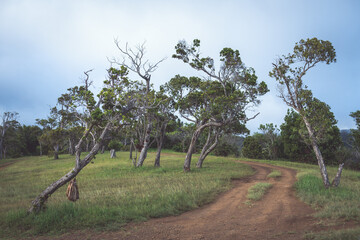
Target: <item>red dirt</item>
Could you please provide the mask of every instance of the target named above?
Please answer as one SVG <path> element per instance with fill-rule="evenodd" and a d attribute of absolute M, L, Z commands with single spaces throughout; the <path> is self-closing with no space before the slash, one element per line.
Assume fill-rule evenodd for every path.
<path fill-rule="evenodd" d="M 315 211 L 307 205 L 296 198 L 293 187 L 295 180 L 296 172 L 291 169 L 264 164 L 251 162 L 246 162 L 250 165 L 257 171 L 253 176 L 244 179 L 234 180 L 234 188 L 223 194 L 214 202 L 198 209 L 181 214 L 182 215 L 149 220 L 149 221 L 141 223 L 131 223 L 126 226 L 122 230 L 114 232 L 105 232 L 101 233 L 90 231 L 74 232 L 60 236 L 59 239 L 171 239 L 208 239 L 245 239 L 249 240 L 256 239 L 302 239 L 304 233 L 311 231 L 317 231 L 329 229 L 329 227 L 323 226 L 312 215 Z M 258 182 L 270 182 L 273 186 L 263 198 L 263 199 L 252 204 L 245 204 L 248 188 Z M 271 169 L 276 169 L 282 172 L 282 176 L 276 180 L 272 179 L 267 179 L 267 175 L 271 172 Z"/>

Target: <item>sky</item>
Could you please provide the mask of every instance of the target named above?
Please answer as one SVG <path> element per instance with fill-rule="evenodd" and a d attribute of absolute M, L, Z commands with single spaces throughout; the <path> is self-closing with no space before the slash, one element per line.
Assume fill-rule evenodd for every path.
<path fill-rule="evenodd" d="M 19 113 L 19 122 L 28 125 L 35 125 L 35 119 L 47 118 L 51 106 L 55 106 L 57 98 L 69 88 L 80 84 L 85 71 L 92 69 L 90 77 L 94 84 L 94 91 L 98 93 L 106 76 L 106 69 L 110 67 L 109 59 L 122 57 L 114 42 L 116 38 L 122 47 L 127 43 L 133 47 L 145 42 L 146 50 L 146 58 L 153 62 L 168 57 L 152 75 L 151 80 L 156 88 L 168 81 L 177 74 L 188 76 L 202 76 L 180 61 L 170 58 L 178 41 L 183 40 L 190 42 L 194 39 L 201 39 L 201 54 L 218 59 L 221 48 L 228 47 L 239 50 L 242 59 L 246 66 L 254 68 L 259 80 L 267 82 L 270 92 L 261 97 L 261 105 L 248 112 L 249 116 L 260 113 L 255 119 L 248 122 L 247 126 L 253 133 L 257 131 L 260 124 L 273 123 L 280 127 L 288 108 L 278 97 L 275 80 L 267 76 L 274 62 L 279 56 L 292 52 L 294 45 L 300 40 L 314 37 L 332 42 L 337 54 L 337 62 L 329 65 L 319 64 L 308 73 L 304 80 L 317 98 L 327 103 L 335 115 L 340 129 L 355 128 L 355 124 L 349 113 L 360 109 L 360 0 L 304 0 L 300 1 L 278 0 L 240 0 L 174 1 L 170 0 L 144 1 L 139 0 L 121 1 L 42 0 L 0 0 L 0 113 L 7 111 L 15 111 Z M 137 75 L 129 75 L 133 79 L 138 79 Z"/>

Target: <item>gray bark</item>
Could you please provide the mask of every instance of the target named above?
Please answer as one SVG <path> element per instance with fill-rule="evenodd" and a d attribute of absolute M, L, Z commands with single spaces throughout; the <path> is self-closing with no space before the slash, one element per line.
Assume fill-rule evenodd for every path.
<path fill-rule="evenodd" d="M 344 163 L 340 164 L 336 175 L 332 183 L 332 186 L 337 187 L 338 187 L 338 186 L 340 183 L 341 174 L 343 169 Z"/>
<path fill-rule="evenodd" d="M 69 153 L 70 155 L 74 155 L 75 153 L 73 146 L 73 143 L 69 137 Z"/>
<path fill-rule="evenodd" d="M 84 139 L 87 137 L 93 126 L 92 126 L 85 132 L 83 136 L 79 141 L 75 148 L 76 150 L 76 164 L 74 168 L 62 177 L 48 186 L 48 187 L 33 200 L 31 206 L 27 212 L 33 213 L 37 213 L 43 209 L 46 202 L 51 195 L 53 193 L 62 186 L 64 185 L 74 178 L 86 165 L 90 163 L 99 150 L 100 147 L 105 136 L 110 128 L 111 124 L 107 122 L 107 124 L 103 130 L 101 135 L 97 143 L 93 147 L 89 153 L 81 160 L 80 157 L 81 153 L 81 149 L 80 147 Z"/>
<path fill-rule="evenodd" d="M 59 144 L 56 144 L 54 147 L 54 160 L 60 159 L 59 158 Z"/>
<path fill-rule="evenodd" d="M 133 139 L 131 139 L 130 146 L 129 155 L 129 159 L 133 160 L 131 159 L 133 159 L 132 155 L 133 149 Z"/>
<path fill-rule="evenodd" d="M 101 154 L 104 154 L 105 150 L 105 145 L 102 145 L 101 150 Z"/>
<path fill-rule="evenodd" d="M 161 151 L 162 149 L 165 136 L 166 126 L 167 128 L 167 123 L 164 123 L 161 125 L 160 134 L 157 139 L 156 137 L 157 145 L 157 152 L 154 165 L 156 167 L 160 167 L 160 161 Z"/>
<path fill-rule="evenodd" d="M 110 158 L 116 158 L 116 153 L 115 149 L 111 149 L 110 152 Z"/>
<path fill-rule="evenodd" d="M 142 149 L 141 150 L 138 161 L 136 166 L 139 167 L 141 167 L 147 156 L 147 152 L 150 146 L 150 136 L 152 128 L 152 124 L 151 121 L 150 121 L 147 126 L 147 127 L 145 135 L 144 144 Z"/>
<path fill-rule="evenodd" d="M 315 137 L 314 132 L 311 125 L 305 116 L 302 116 L 304 122 L 308 131 L 310 139 L 311 144 L 317 159 L 320 170 L 322 177 L 323 182 L 325 187 L 327 188 L 330 186 L 330 182 L 328 176 L 327 170 L 321 153 L 317 143 L 317 141 Z"/>
<path fill-rule="evenodd" d="M 218 143 L 219 133 L 217 130 L 213 144 L 209 147 L 210 143 L 210 130 L 209 133 L 208 139 L 206 143 L 203 148 L 198 160 L 197 164 L 196 165 L 197 168 L 202 168 L 202 165 L 205 159 L 208 155 L 209 154 L 215 149 Z"/>
<path fill-rule="evenodd" d="M 201 133 L 205 128 L 213 126 L 218 127 L 222 126 L 222 123 L 212 122 L 211 122 L 204 124 L 204 123 L 199 125 L 193 134 L 188 150 L 186 155 L 183 168 L 184 172 L 186 172 L 190 171 L 191 160 L 192 156 L 196 143 L 196 142 L 199 137 Z"/>

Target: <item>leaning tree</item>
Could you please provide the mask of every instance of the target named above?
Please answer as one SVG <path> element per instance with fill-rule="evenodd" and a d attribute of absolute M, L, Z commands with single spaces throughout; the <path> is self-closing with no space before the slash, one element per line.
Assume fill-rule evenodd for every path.
<path fill-rule="evenodd" d="M 332 119 L 325 116 L 329 111 L 329 107 L 324 103 L 313 97 L 311 90 L 303 83 L 303 79 L 307 72 L 321 62 L 328 64 L 336 61 L 336 55 L 335 50 L 330 41 L 318 40 L 316 37 L 311 39 L 301 40 L 295 44 L 293 53 L 280 57 L 273 64 L 273 68 L 269 75 L 277 80 L 281 99 L 289 106 L 299 113 L 306 127 L 308 134 L 308 138 L 310 142 L 317 159 L 325 188 L 330 187 L 330 183 L 324 159 L 319 147 L 319 141 L 324 130 L 329 128 L 332 123 Z M 340 164 L 338 171 L 332 185 L 339 186 L 343 164 Z"/>
<path fill-rule="evenodd" d="M 129 113 L 135 106 L 134 101 L 131 95 L 134 88 L 135 82 L 132 82 L 127 78 L 128 70 L 124 67 L 117 69 L 111 67 L 108 71 L 109 79 L 104 81 L 104 87 L 98 95 L 99 99 L 97 102 L 95 98 L 94 94 L 83 86 L 78 87 L 77 93 L 73 97 L 73 104 L 77 106 L 86 106 L 89 113 L 89 124 L 76 145 L 75 150 L 75 166 L 67 173 L 62 177 L 51 184 L 33 200 L 29 212 L 38 212 L 43 209 L 48 198 L 58 189 L 76 177 L 84 167 L 88 165 L 98 152 L 103 143 L 106 136 L 112 128 L 117 125 L 121 125 L 123 121 L 125 121 Z M 96 136 L 95 143 L 89 153 L 88 153 L 83 157 L 81 157 L 81 146 L 84 141 L 89 135 L 92 130 L 97 127 L 102 129 L 101 134 Z"/>
<path fill-rule="evenodd" d="M 203 78 L 193 77 L 189 78 L 177 76 L 170 81 L 168 87 L 171 91 L 177 102 L 177 108 L 182 116 L 196 125 L 184 163 L 184 171 L 190 171 L 190 166 L 192 154 L 197 140 L 204 129 L 211 127 L 214 129 L 238 122 L 244 124 L 255 116 L 251 118 L 247 118 L 246 113 L 247 109 L 260 103 L 258 97 L 268 92 L 267 85 L 263 82 L 258 83 L 257 77 L 253 68 L 247 68 L 241 59 L 239 51 L 228 48 L 223 48 L 220 52 L 220 65 L 217 71 L 212 57 L 200 57 L 200 40 L 196 39 L 190 45 L 184 41 L 179 41 L 175 47 L 176 51 L 173 57 L 181 60 L 194 69 L 204 74 Z"/>

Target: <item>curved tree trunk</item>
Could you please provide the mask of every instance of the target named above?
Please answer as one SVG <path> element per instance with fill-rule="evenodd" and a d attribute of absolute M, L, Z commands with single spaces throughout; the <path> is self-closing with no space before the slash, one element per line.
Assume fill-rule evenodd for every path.
<path fill-rule="evenodd" d="M 62 186 L 69 182 L 72 179 L 77 176 L 80 171 L 91 161 L 98 152 L 104 138 L 110 128 L 111 124 L 107 122 L 107 124 L 103 130 L 101 135 L 97 143 L 93 147 L 89 153 L 81 161 L 80 157 L 81 153 L 81 149 L 80 147 L 84 139 L 87 137 L 93 126 L 90 127 L 84 134 L 75 148 L 76 150 L 76 163 L 74 168 L 62 177 L 50 185 L 32 201 L 31 207 L 29 208 L 28 212 L 32 213 L 36 213 L 44 209 L 44 206 L 47 200 L 51 195 L 53 193 Z"/>
<path fill-rule="evenodd" d="M 202 122 L 204 123 L 200 124 L 199 125 L 193 134 L 188 150 L 185 159 L 183 169 L 186 172 L 190 171 L 191 160 L 192 156 L 196 143 L 196 142 L 199 137 L 201 133 L 205 128 L 213 126 L 218 127 L 222 126 L 222 123 L 212 122 L 206 123 Z"/>
<path fill-rule="evenodd" d="M 139 156 L 139 158 L 136 166 L 139 167 L 141 167 L 147 156 L 147 152 L 150 146 L 150 136 L 152 128 L 152 124 L 150 121 L 147 126 L 146 133 L 144 141 L 144 144 Z"/>
<path fill-rule="evenodd" d="M 194 148 L 195 148 L 196 142 L 200 135 L 203 129 L 204 128 L 200 128 L 195 131 L 193 135 L 187 152 L 184 163 L 183 170 L 186 172 L 190 171 L 191 160 Z"/>
<path fill-rule="evenodd" d="M 218 143 L 218 139 L 220 134 L 217 130 L 215 137 L 214 142 L 209 148 L 210 142 L 211 141 L 207 141 L 207 142 L 204 146 L 201 153 L 197 163 L 196 166 L 198 168 L 202 168 L 202 166 L 203 162 L 208 155 L 209 154 L 215 149 Z"/>
<path fill-rule="evenodd" d="M 330 182 L 329 180 L 327 171 L 322 155 L 317 143 L 317 141 L 314 135 L 314 132 L 311 125 L 305 116 L 302 116 L 304 122 L 308 131 L 312 147 L 316 156 L 321 173 L 323 182 L 325 187 L 327 188 L 330 186 Z"/>

